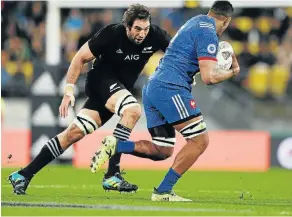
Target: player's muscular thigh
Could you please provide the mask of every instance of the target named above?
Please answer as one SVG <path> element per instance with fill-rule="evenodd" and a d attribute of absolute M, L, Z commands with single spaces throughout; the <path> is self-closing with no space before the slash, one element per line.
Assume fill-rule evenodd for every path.
<path fill-rule="evenodd" d="M 65 133 L 65 138 L 66 136 L 67 143 L 72 144 L 78 141 L 84 137 L 83 131 L 79 128 L 78 127 L 76 124 L 72 123 L 67 129 Z"/>

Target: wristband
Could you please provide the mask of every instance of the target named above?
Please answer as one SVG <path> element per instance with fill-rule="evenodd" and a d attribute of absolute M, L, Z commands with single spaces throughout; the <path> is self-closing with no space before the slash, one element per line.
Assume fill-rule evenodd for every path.
<path fill-rule="evenodd" d="M 74 95 L 74 89 L 75 85 L 71 83 L 67 83 L 66 85 L 65 83 L 64 91 L 64 95 Z"/>

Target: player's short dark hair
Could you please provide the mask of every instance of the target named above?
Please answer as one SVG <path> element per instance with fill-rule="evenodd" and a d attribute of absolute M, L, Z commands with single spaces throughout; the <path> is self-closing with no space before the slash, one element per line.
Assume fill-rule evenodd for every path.
<path fill-rule="evenodd" d="M 125 12 L 122 19 L 123 24 L 126 26 L 132 27 L 133 24 L 136 19 L 147 20 L 151 21 L 151 16 L 149 10 L 146 6 L 139 4 L 132 4 L 134 5 L 130 5 L 130 6 Z"/>
<path fill-rule="evenodd" d="M 234 10 L 233 6 L 232 5 L 229 1 L 225 0 L 216 0 L 213 4 L 210 9 L 210 11 L 218 15 L 222 15 L 227 17 L 231 17 Z"/>

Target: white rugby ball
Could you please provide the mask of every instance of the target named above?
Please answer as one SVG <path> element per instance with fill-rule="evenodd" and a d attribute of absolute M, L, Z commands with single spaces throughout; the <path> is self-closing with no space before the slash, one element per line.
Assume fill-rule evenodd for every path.
<path fill-rule="evenodd" d="M 216 58 L 217 58 L 217 67 L 221 69 L 227 70 L 230 69 L 230 68 L 232 64 L 232 55 L 234 52 L 232 46 L 226 41 L 222 41 L 220 42 L 219 43 L 218 50 Z"/>

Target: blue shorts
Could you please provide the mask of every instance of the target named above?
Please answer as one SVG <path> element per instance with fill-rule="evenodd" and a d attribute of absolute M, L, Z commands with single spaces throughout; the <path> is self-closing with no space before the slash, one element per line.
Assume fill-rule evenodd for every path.
<path fill-rule="evenodd" d="M 201 111 L 197 106 L 196 102 L 190 91 L 183 87 L 170 84 L 162 82 L 150 80 L 143 88 L 142 95 L 143 99 L 143 103 L 147 120 L 147 127 L 151 128 L 169 123 L 170 124 L 175 125 L 184 122 L 193 118 L 201 115 Z"/>

